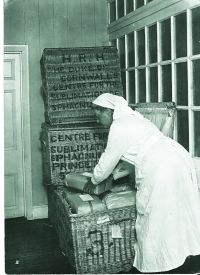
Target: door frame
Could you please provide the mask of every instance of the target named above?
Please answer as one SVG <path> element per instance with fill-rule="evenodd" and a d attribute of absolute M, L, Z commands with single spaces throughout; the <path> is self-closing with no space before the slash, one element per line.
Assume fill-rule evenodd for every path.
<path fill-rule="evenodd" d="M 4 45 L 4 53 L 16 53 L 21 55 L 21 64 L 20 68 L 21 72 L 21 83 L 22 91 L 21 89 L 22 118 L 22 147 L 23 153 L 22 151 L 23 171 L 23 181 L 24 199 L 24 203 L 25 217 L 28 219 L 33 219 L 32 198 L 32 187 L 31 164 L 31 150 L 30 127 L 30 119 L 29 96 L 29 77 L 28 54 L 28 45 Z"/>

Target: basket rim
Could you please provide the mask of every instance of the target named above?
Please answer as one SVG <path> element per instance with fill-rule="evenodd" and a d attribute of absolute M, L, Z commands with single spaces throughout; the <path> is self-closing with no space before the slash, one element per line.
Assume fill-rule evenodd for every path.
<path fill-rule="evenodd" d="M 97 125 L 86 126 L 82 124 L 81 125 L 77 125 L 76 129 L 74 126 L 75 125 L 68 124 L 64 125 L 67 126 L 65 128 L 63 124 L 62 126 L 61 126 L 57 124 L 58 125 L 52 125 L 48 124 L 45 122 L 44 121 L 41 125 L 42 130 L 46 130 L 59 131 L 72 130 L 72 129 L 76 131 L 89 130 L 94 130 L 94 131 L 99 129 L 100 130 L 106 130 L 103 132 L 106 132 L 110 129 L 108 128 L 104 128 L 103 126 L 96 124 Z M 75 123 L 77 123 L 76 121 Z"/>
<path fill-rule="evenodd" d="M 63 47 L 59 48 L 53 47 L 45 48 L 44 47 L 43 52 L 46 51 L 50 50 L 50 51 L 54 50 L 63 51 L 69 50 L 76 51 L 77 49 L 84 50 L 95 50 L 95 52 L 99 49 L 115 49 L 117 50 L 116 46 L 111 46 L 113 45 L 107 46 L 101 45 L 103 46 L 94 46 L 78 47 Z"/>
<path fill-rule="evenodd" d="M 71 213 L 71 211 L 70 210 L 69 217 L 72 218 L 83 218 L 87 217 L 89 218 L 94 217 L 97 221 L 98 217 L 97 216 L 98 214 L 102 216 L 104 215 L 110 216 L 108 215 L 116 212 L 127 211 L 125 210 L 129 211 L 133 210 L 135 214 L 136 212 L 136 204 L 133 204 L 135 205 L 121 207 L 117 207 L 113 209 L 107 209 L 103 211 L 96 211 L 92 213 L 83 214 Z M 61 197 L 62 200 L 66 206 L 70 209 L 71 209 L 70 205 L 69 204 L 65 198 L 63 198 L 60 192 L 62 190 L 53 190 L 53 192 L 56 192 L 57 196 Z M 123 215 L 122 218 L 123 220 Z"/>
<path fill-rule="evenodd" d="M 176 109 L 176 105 L 175 102 L 171 101 L 164 102 L 164 101 L 162 102 L 144 102 L 132 104 L 128 105 L 132 108 L 139 109 L 139 108 L 143 109 L 154 108 L 162 109 L 160 108 L 171 109 Z"/>

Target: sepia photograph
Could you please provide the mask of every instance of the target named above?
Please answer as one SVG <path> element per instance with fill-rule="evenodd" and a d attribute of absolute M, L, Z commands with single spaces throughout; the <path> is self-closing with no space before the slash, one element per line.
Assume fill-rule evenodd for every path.
<path fill-rule="evenodd" d="M 4 251 L 3 273 L 8 274 L 200 274 L 200 0 L 4 0 L 2 4 L 3 38 L 3 94 L 3 168 L 3 222 Z"/>

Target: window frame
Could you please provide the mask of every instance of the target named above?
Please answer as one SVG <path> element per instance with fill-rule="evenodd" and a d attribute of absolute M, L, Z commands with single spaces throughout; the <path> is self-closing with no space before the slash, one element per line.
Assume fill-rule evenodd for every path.
<path fill-rule="evenodd" d="M 189 152 L 193 157 L 195 154 L 194 117 L 195 111 L 200 111 L 200 106 L 193 106 L 193 99 L 194 92 L 193 85 L 193 60 L 200 59 L 200 54 L 193 55 L 192 44 L 192 9 L 200 6 L 199 0 L 192 0 L 188 1 L 180 0 L 170 0 L 166 1 L 160 0 L 154 0 L 149 3 L 145 0 L 144 4 L 145 5 L 135 10 L 135 0 L 133 0 L 133 4 L 134 10 L 126 15 L 126 6 L 127 0 L 124 0 L 124 17 L 118 18 L 116 13 L 116 19 L 113 23 L 109 21 L 108 29 L 108 33 L 110 41 L 116 40 L 116 44 L 119 51 L 119 42 L 120 38 L 125 37 L 125 66 L 122 70 L 126 75 L 126 99 L 130 104 L 129 85 L 129 70 L 135 70 L 135 103 L 139 102 L 139 88 L 138 77 L 139 69 L 145 68 L 146 72 L 146 102 L 150 102 L 150 67 L 157 66 L 158 70 L 158 102 L 161 102 L 163 97 L 162 76 L 162 66 L 164 65 L 171 64 L 172 88 L 172 100 L 177 104 L 177 86 L 176 75 L 177 71 L 176 64 L 183 62 L 187 62 L 188 86 L 188 106 L 175 105 L 177 106 L 177 111 L 182 110 L 188 111 L 189 143 Z M 176 22 L 176 16 L 186 11 L 187 27 L 187 56 L 178 58 L 176 58 L 176 42 L 175 38 Z M 171 34 L 171 60 L 161 60 L 161 23 L 168 18 L 170 18 Z M 157 62 L 150 64 L 148 59 L 149 55 L 149 27 L 155 24 L 157 25 Z M 147 58 L 145 58 L 145 65 L 138 66 L 138 30 L 145 29 L 145 53 Z M 128 67 L 128 36 L 130 33 L 134 33 L 135 63 L 135 67 Z M 174 139 L 178 140 L 177 123 L 177 117 L 176 115 L 174 131 Z M 107 0 L 108 4 L 108 11 L 111 3 L 116 1 L 116 10 L 117 12 L 117 2 L 123 0 Z"/>

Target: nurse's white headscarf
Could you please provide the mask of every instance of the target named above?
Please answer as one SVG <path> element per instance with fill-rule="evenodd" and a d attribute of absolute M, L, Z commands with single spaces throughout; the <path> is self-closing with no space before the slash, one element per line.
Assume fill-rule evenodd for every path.
<path fill-rule="evenodd" d="M 113 115 L 113 120 L 118 119 L 124 116 L 131 115 L 135 115 L 141 118 L 142 116 L 137 112 L 133 110 L 128 106 L 128 102 L 121 96 L 114 95 L 109 93 L 104 93 L 99 96 L 93 101 L 93 104 L 106 108 L 112 109 L 114 110 Z"/>

